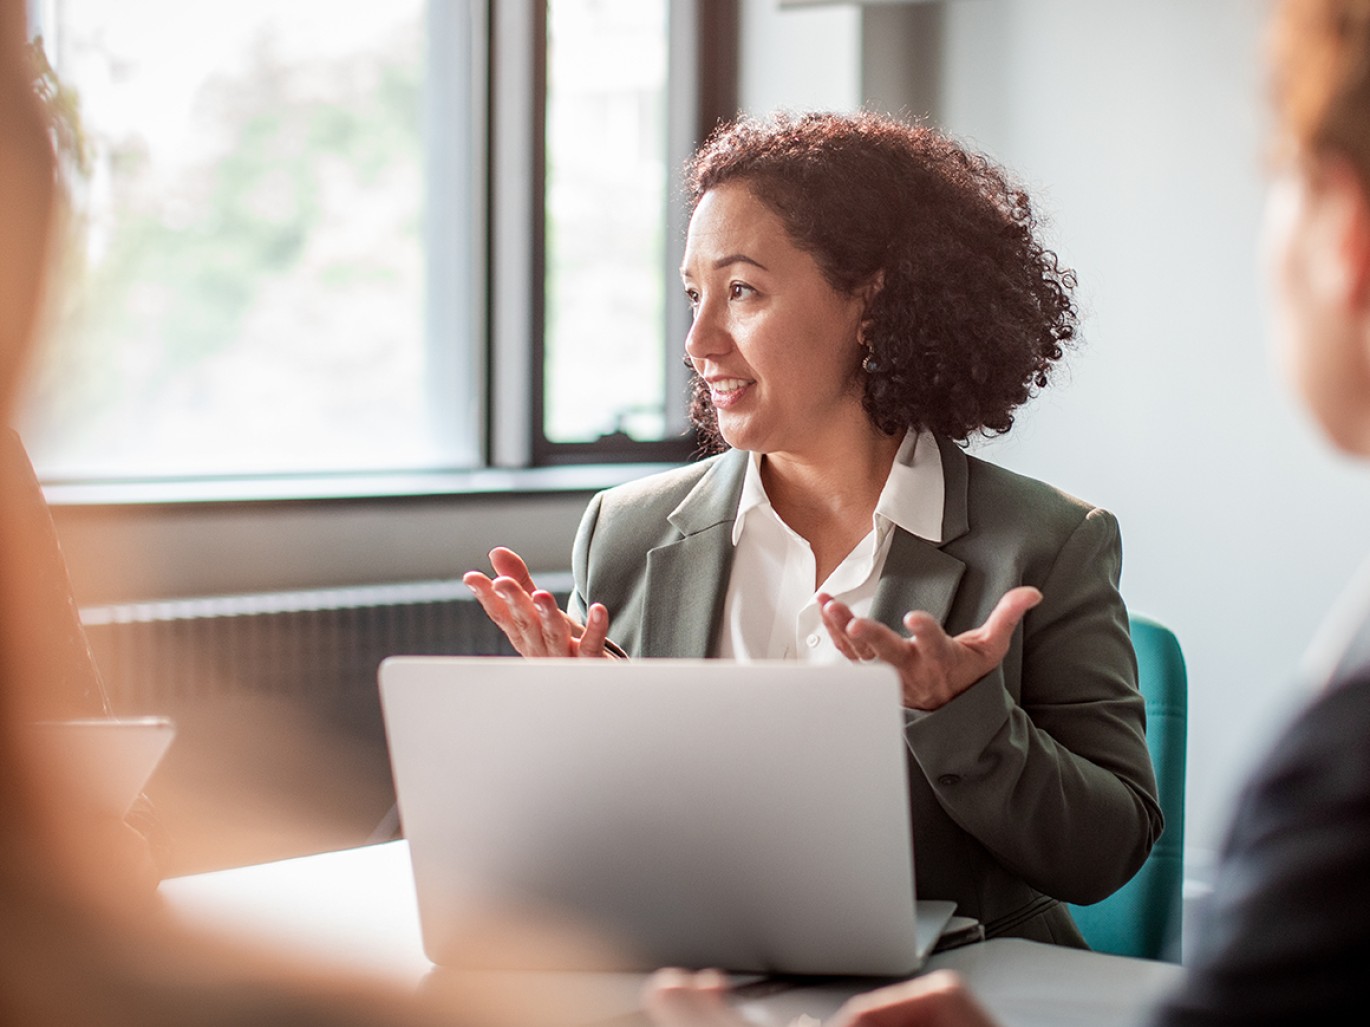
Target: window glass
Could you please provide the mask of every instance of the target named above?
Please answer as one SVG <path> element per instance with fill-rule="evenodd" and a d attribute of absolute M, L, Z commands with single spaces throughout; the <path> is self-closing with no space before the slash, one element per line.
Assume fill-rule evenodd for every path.
<path fill-rule="evenodd" d="M 664 283 L 668 281 L 665 231 L 667 203 L 667 0 L 549 0 L 547 7 L 547 57 L 544 282 L 543 435 L 553 443 L 589 442 L 619 433 L 643 442 L 678 434 L 683 426 L 667 424 Z"/>
<path fill-rule="evenodd" d="M 426 9 L 422 0 L 355 2 L 334 0 L 56 0 L 45 20 L 47 48 L 64 83 L 76 93 L 85 160 L 72 160 L 73 209 L 63 259 L 67 288 L 54 303 L 48 359 L 39 370 L 23 434 L 46 478 L 133 478 L 418 468 L 474 461 L 479 441 L 450 431 L 454 401 L 428 382 L 430 338 L 450 346 L 461 326 L 427 324 L 425 137 Z"/>

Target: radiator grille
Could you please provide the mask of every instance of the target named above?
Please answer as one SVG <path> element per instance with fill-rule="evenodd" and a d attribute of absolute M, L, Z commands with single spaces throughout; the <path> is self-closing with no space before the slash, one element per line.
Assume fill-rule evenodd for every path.
<path fill-rule="evenodd" d="M 169 841 L 164 873 L 190 873 L 346 847 L 394 835 L 393 792 L 376 680 L 379 661 L 394 654 L 508 654 L 511 649 L 459 579 L 337 589 L 224 596 L 86 608 L 81 614 L 116 714 L 161 714 L 175 719 L 176 740 L 147 788 Z M 539 579 L 564 599 L 569 575 Z"/>

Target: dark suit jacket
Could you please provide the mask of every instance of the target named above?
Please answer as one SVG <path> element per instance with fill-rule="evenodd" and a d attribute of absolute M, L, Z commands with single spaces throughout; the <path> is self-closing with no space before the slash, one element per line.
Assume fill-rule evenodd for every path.
<path fill-rule="evenodd" d="M 1144 736 L 1144 718 L 1124 606 L 1116 589 L 1122 556 L 1114 517 L 1042 484 L 968 456 L 952 443 L 941 445 L 946 491 L 941 545 L 896 531 L 871 614 L 902 633 L 901 616 L 912 608 L 929 611 L 953 634 L 980 625 L 1005 591 L 1020 584 L 1036 585 L 1045 597 L 1016 631 L 1004 664 L 947 705 L 910 723 L 907 732 L 918 896 L 956 900 L 960 913 L 981 919 L 989 932 L 1080 945 L 1084 944 L 1061 901 L 1084 903 L 1100 900 L 1126 882 L 1143 862 L 1163 825 Z M 580 526 L 573 557 L 572 611 L 581 616 L 590 601 L 606 604 L 614 639 L 635 657 L 704 657 L 714 653 L 732 557 L 731 532 L 748 454 L 736 451 L 602 493 L 593 499 Z"/>
<path fill-rule="evenodd" d="M 1308 706 L 1268 753 L 1244 791 L 1222 855 L 1214 891 L 1200 921 L 1196 942 L 1185 955 L 1189 972 L 1182 990 L 1162 1007 L 1157 1021 L 1166 1025 L 1335 1024 L 1363 1021 L 1370 954 L 1370 660 L 1344 667 L 1327 690 Z M 1369 624 L 1361 638 L 1370 639 Z"/>

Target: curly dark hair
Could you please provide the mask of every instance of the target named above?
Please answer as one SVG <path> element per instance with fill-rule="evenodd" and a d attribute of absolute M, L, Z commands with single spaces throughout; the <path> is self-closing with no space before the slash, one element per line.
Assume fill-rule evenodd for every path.
<path fill-rule="evenodd" d="M 783 221 L 793 242 L 813 256 L 832 287 L 848 295 L 882 275 L 884 282 L 865 310 L 861 337 L 868 350 L 863 405 L 874 424 L 887 434 L 922 428 L 961 442 L 974 433 L 1002 434 L 1014 424 L 1013 411 L 1048 382 L 1049 373 L 1077 332 L 1076 277 L 1038 240 L 1039 220 L 1025 191 L 988 158 L 966 150 L 933 129 L 874 114 L 779 114 L 765 120 L 742 118 L 717 128 L 685 168 L 691 212 L 710 189 L 738 180 Z M 705 450 L 725 450 L 706 385 L 696 376 L 692 384 L 691 414 Z"/>

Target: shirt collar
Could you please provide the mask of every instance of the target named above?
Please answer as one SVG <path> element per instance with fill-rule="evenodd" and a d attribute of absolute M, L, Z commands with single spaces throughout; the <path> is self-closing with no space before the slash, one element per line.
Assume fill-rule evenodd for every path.
<path fill-rule="evenodd" d="M 770 504 L 762 481 L 760 469 L 760 454 L 752 451 L 748 456 L 746 470 L 738 508 L 732 531 L 732 542 L 735 547 L 741 538 L 747 516 L 752 511 Z"/>
<path fill-rule="evenodd" d="M 883 521 L 930 542 L 943 542 L 942 530 L 945 488 L 940 448 L 931 433 L 910 430 L 901 444 L 876 505 L 873 521 L 878 532 Z M 732 535 L 732 544 L 737 545 L 743 533 L 747 514 L 769 503 L 760 473 L 760 454 L 752 452 L 749 456 Z"/>
<path fill-rule="evenodd" d="M 875 518 L 883 517 L 905 531 L 930 542 L 939 543 L 943 541 L 943 526 L 945 487 L 940 449 L 934 436 L 928 431 L 917 433 L 910 431 L 901 446 L 876 505 Z"/>

